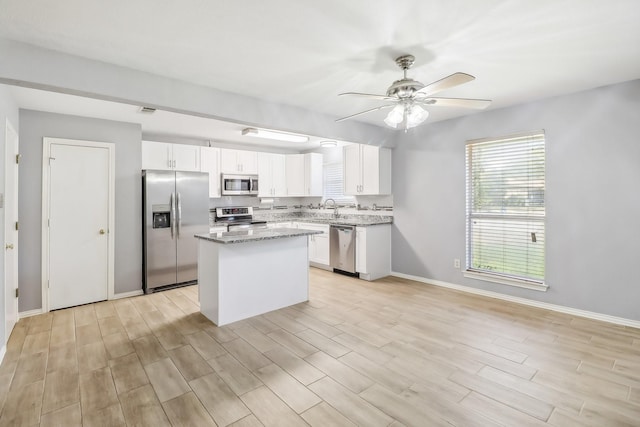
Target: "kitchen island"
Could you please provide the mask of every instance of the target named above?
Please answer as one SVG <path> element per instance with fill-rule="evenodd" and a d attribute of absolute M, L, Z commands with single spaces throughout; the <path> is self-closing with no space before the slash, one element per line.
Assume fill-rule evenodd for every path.
<path fill-rule="evenodd" d="M 201 234 L 195 236 L 198 240 L 198 278 L 200 309 L 203 315 L 219 326 L 306 301 L 309 296 L 308 236 L 321 233 L 317 231 L 289 228 L 270 229 Z"/>

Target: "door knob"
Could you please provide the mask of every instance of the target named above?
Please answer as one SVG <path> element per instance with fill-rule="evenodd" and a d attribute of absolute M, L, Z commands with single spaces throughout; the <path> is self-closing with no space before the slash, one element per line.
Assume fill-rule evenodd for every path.
<path fill-rule="evenodd" d="M 103 235 L 105 234 L 105 230 L 104 229 L 100 229 L 99 232 L 99 234 Z"/>
<path fill-rule="evenodd" d="M 6 244 L 5 248 L 8 249 L 14 249 L 14 245 L 9 243 L 7 244 Z"/>

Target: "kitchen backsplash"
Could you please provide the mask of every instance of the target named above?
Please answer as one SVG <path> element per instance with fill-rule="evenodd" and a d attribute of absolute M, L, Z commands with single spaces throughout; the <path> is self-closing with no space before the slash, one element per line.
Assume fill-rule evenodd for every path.
<path fill-rule="evenodd" d="M 218 202 L 210 209 L 210 224 L 214 226 L 215 216 L 215 207 L 228 206 L 252 206 L 254 209 L 253 215 L 254 219 L 268 221 L 290 220 L 296 218 L 333 219 L 335 212 L 333 207 L 327 208 L 319 207 L 318 202 L 304 205 L 300 204 L 302 199 L 294 199 L 290 198 L 282 199 L 275 199 L 274 203 L 261 206 L 258 198 L 252 197 L 242 197 L 234 196 L 226 198 L 232 199 L 231 204 L 220 203 L 221 199 L 210 199 Z M 376 205 L 374 206 L 362 206 L 358 209 L 356 206 L 344 207 L 338 207 L 338 213 L 342 219 L 357 219 L 361 218 L 387 220 L 392 223 L 393 215 L 393 211 L 391 206 Z M 309 197 L 303 200 L 308 202 Z"/>

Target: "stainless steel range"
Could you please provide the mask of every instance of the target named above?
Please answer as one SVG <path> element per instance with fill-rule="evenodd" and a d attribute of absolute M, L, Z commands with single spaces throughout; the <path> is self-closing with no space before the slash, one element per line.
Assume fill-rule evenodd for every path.
<path fill-rule="evenodd" d="M 253 220 L 253 207 L 217 207 L 215 213 L 215 222 L 216 226 L 224 225 L 228 225 L 228 231 L 233 231 L 255 229 L 263 229 L 268 227 L 266 221 Z"/>

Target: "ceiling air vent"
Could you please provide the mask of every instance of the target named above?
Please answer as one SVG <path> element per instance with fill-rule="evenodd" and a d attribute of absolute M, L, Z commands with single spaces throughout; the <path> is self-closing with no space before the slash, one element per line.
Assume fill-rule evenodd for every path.
<path fill-rule="evenodd" d="M 156 108 L 144 106 L 141 106 L 139 112 L 142 113 L 151 114 L 155 112 L 156 110 Z"/>

